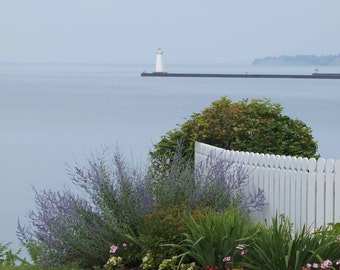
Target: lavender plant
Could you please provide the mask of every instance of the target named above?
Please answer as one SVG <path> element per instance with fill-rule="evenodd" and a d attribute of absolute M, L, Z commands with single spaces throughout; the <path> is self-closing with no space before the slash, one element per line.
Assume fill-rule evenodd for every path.
<path fill-rule="evenodd" d="M 192 199 L 194 195 L 196 187 L 195 183 L 194 174 L 194 165 L 192 160 L 184 158 L 182 154 L 180 149 L 178 149 L 173 158 L 169 168 L 165 173 L 154 173 L 154 171 L 149 171 L 150 177 L 149 177 L 154 199 L 155 199 L 154 204 L 161 207 L 161 208 L 165 209 L 173 205 L 178 205 L 182 204 L 187 205 L 191 205 Z"/>
<path fill-rule="evenodd" d="M 93 212 L 91 205 L 82 198 L 73 194 L 70 191 L 56 192 L 48 190 L 40 192 L 36 191 L 36 196 L 35 200 L 38 211 L 30 211 L 28 215 L 31 226 L 22 226 L 18 223 L 18 231 L 19 239 L 27 246 L 29 251 L 34 259 L 35 263 L 41 264 L 45 266 L 52 266 L 67 262 L 76 261 L 86 264 L 100 260 L 105 261 L 105 249 L 94 256 L 92 249 L 97 249 L 104 244 L 108 245 L 107 241 L 103 241 L 107 235 L 102 234 L 106 231 L 101 230 L 101 222 L 100 217 L 97 213 Z"/>
<path fill-rule="evenodd" d="M 105 156 L 104 152 L 102 156 L 88 160 L 88 165 L 82 168 L 76 166 L 73 172 L 71 169 L 69 174 L 74 184 L 82 189 L 86 195 L 87 200 L 93 205 L 94 211 L 100 214 L 103 219 L 123 230 L 129 227 L 135 227 L 138 223 L 142 215 L 151 211 L 153 200 L 151 189 L 147 174 L 140 169 L 136 169 L 129 167 L 123 156 L 118 152 L 114 152 L 112 160 L 108 160 Z"/>
<path fill-rule="evenodd" d="M 81 190 L 77 195 L 69 190 L 56 192 L 51 190 L 35 191 L 36 210 L 28 213 L 29 225 L 25 226 L 18 225 L 18 235 L 21 240 L 31 252 L 36 262 L 48 266 L 54 265 L 66 262 L 78 261 L 84 266 L 104 265 L 109 257 L 107 250 L 112 244 L 132 243 L 126 233 L 138 235 L 138 230 L 144 216 L 150 213 L 155 205 L 165 210 L 172 205 L 184 204 L 192 208 L 209 206 L 221 211 L 230 205 L 236 205 L 242 209 L 254 208 L 259 210 L 264 204 L 263 192 L 257 191 L 250 196 L 243 190 L 249 178 L 245 169 L 235 163 L 223 160 L 209 163 L 209 167 L 198 166 L 195 171 L 193 162 L 183 159 L 180 153 L 175 156 L 168 171 L 163 174 L 156 175 L 150 170 L 144 170 L 130 167 L 118 151 L 109 156 L 106 150 L 100 155 L 91 158 L 85 166 L 81 167 L 77 165 L 73 168 L 69 166 L 68 170 L 72 183 Z M 138 247 L 130 248 L 132 253 L 138 254 Z"/>
<path fill-rule="evenodd" d="M 93 157 L 88 161 L 88 165 L 84 167 L 77 166 L 73 169 L 69 169 L 69 174 L 72 181 L 82 191 L 78 196 L 69 191 L 58 192 L 50 191 L 36 191 L 36 211 L 29 211 L 28 218 L 31 225 L 25 226 L 18 225 L 18 236 L 35 258 L 36 262 L 48 266 L 55 265 L 71 261 L 79 261 L 83 266 L 103 265 L 108 259 L 107 247 L 111 246 L 111 242 L 121 243 L 129 241 L 125 235 L 127 231 L 136 227 L 142 215 L 150 209 L 152 201 L 148 187 L 138 170 L 131 170 L 120 154 L 115 154 L 112 161 L 106 160 L 104 155 Z"/>
<path fill-rule="evenodd" d="M 166 173 L 158 174 L 157 179 L 153 179 L 153 190 L 156 203 L 164 208 L 171 206 L 169 205 L 184 204 L 188 205 L 193 208 L 200 207 L 211 207 L 218 211 L 222 211 L 232 205 L 238 208 L 242 211 L 257 211 L 262 209 L 266 205 L 263 189 L 251 190 L 249 187 L 249 171 L 242 165 L 218 156 L 210 155 L 203 161 L 195 165 L 191 159 L 186 159 L 179 149 L 172 160 L 170 168 Z"/>
<path fill-rule="evenodd" d="M 219 211 L 226 209 L 230 206 L 238 207 L 242 211 L 257 211 L 262 209 L 266 204 L 263 190 L 259 189 L 251 191 L 249 187 L 249 170 L 240 164 L 212 154 L 210 154 L 206 160 L 202 161 L 195 166 L 195 187 L 193 195 L 191 199 L 191 205 L 203 207 L 209 206 L 214 208 Z"/>

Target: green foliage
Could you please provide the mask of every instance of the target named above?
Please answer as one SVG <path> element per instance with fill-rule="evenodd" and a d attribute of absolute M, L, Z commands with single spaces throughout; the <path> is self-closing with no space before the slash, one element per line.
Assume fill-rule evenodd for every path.
<path fill-rule="evenodd" d="M 259 230 L 253 245 L 249 248 L 248 253 L 244 258 L 246 262 L 241 265 L 248 269 L 274 269 L 281 270 L 300 269 L 308 263 L 320 261 L 320 258 L 333 260 L 340 258 L 340 246 L 339 233 L 328 228 L 321 228 L 312 232 L 308 232 L 305 228 L 300 232 L 294 232 L 293 227 L 289 220 L 282 217 L 276 217 L 272 219 L 273 226 L 267 226 L 263 224 L 259 226 Z"/>
<path fill-rule="evenodd" d="M 160 265 L 159 264 L 158 270 L 190 270 L 201 269 L 197 267 L 195 262 L 189 263 L 179 263 L 178 261 L 179 257 L 175 256 L 170 259 L 164 259 Z"/>
<path fill-rule="evenodd" d="M 32 264 L 34 265 L 30 265 L 12 266 L 1 266 L 0 264 L 0 270 L 83 270 L 76 264 L 72 264 L 62 265 L 54 267 L 48 268 L 41 266 L 42 265 Z"/>
<path fill-rule="evenodd" d="M 18 265 L 27 265 L 29 264 L 26 259 L 24 259 L 19 256 L 21 252 L 20 248 L 17 252 L 13 252 L 9 247 L 11 243 L 3 244 L 0 241 L 0 266 L 6 267 Z"/>
<path fill-rule="evenodd" d="M 186 238 L 179 244 L 169 246 L 178 248 L 181 253 L 182 260 L 186 258 L 197 263 L 200 267 L 206 267 L 224 269 L 224 264 L 223 259 L 227 256 L 231 256 L 233 265 L 236 267 L 241 260 L 243 255 L 238 252 L 238 247 L 242 246 L 242 250 L 247 246 L 252 244 L 252 237 L 255 233 L 256 227 L 249 218 L 247 214 L 240 214 L 238 210 L 233 208 L 231 208 L 222 212 L 218 213 L 212 209 L 198 213 L 196 217 L 192 215 L 189 217 L 187 227 L 188 225 L 189 232 L 184 234 Z"/>
<path fill-rule="evenodd" d="M 183 233 L 188 232 L 188 230 L 186 226 L 187 218 L 191 210 L 190 208 L 182 204 L 180 205 L 172 205 L 165 209 L 158 207 L 154 207 L 152 213 L 145 215 L 139 227 L 138 232 L 139 237 L 134 239 L 141 248 L 143 254 L 149 254 L 153 260 L 152 265 L 155 269 L 161 264 L 162 260 L 175 256 L 177 251 L 174 247 L 164 246 L 164 245 L 169 243 L 178 244 L 184 239 Z"/>
<path fill-rule="evenodd" d="M 340 222 L 336 223 L 329 223 L 328 225 L 330 229 L 330 230 L 332 233 L 340 235 Z"/>
<path fill-rule="evenodd" d="M 152 257 L 150 252 L 149 252 L 142 258 L 142 262 L 140 266 L 140 267 L 145 270 L 149 269 L 153 269 L 154 267 L 154 262 L 153 257 Z"/>
<path fill-rule="evenodd" d="M 246 99 L 234 103 L 226 97 L 222 97 L 221 99 L 213 102 L 210 107 L 205 108 L 202 112 L 193 114 L 190 119 L 175 129 L 167 132 L 155 146 L 153 151 L 150 152 L 153 165 L 156 171 L 166 171 L 167 167 L 179 144 L 183 147 L 183 155 L 189 157 L 193 157 L 195 140 L 226 149 L 271 154 L 308 157 L 315 157 L 317 149 L 317 142 L 313 140 L 312 132 L 311 128 L 298 119 L 294 120 L 282 114 L 283 109 L 279 103 L 271 103 L 269 99 L 256 99 L 250 100 Z"/>
<path fill-rule="evenodd" d="M 39 258 L 41 258 L 43 256 L 45 249 L 44 245 L 42 243 L 38 244 L 37 243 L 37 242 L 32 240 L 27 243 L 22 243 L 23 247 L 26 248 L 33 263 L 34 264 L 39 264 Z"/>
<path fill-rule="evenodd" d="M 119 256 L 113 256 L 111 257 L 110 257 L 106 264 L 102 267 L 104 267 L 104 269 L 109 270 L 113 270 L 117 268 L 121 268 L 124 267 L 123 258 Z"/>

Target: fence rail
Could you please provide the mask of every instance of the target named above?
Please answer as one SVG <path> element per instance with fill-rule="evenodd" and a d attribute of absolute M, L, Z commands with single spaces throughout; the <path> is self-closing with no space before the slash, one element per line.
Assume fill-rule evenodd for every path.
<path fill-rule="evenodd" d="M 226 150 L 202 143 L 196 142 L 195 147 L 195 162 L 199 162 L 206 159 L 210 155 L 221 157 L 241 164 L 249 168 L 250 176 L 249 188 L 260 188 L 264 190 L 265 197 L 268 204 L 266 208 L 259 212 L 254 213 L 255 220 L 266 220 L 270 222 L 271 218 L 277 214 L 283 214 L 290 219 L 296 229 L 301 230 L 305 224 L 308 228 L 315 228 L 332 223 L 340 222 L 340 159 L 335 161 L 331 159 L 326 160 L 322 158 L 316 159 L 299 158 L 293 157 L 234 151 Z"/>

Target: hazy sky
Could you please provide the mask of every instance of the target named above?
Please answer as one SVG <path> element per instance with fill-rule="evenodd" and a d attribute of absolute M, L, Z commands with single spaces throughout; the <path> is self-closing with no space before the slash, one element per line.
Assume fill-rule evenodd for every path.
<path fill-rule="evenodd" d="M 164 50 L 164 61 L 170 63 L 227 63 L 250 62 L 256 58 L 269 56 L 308 54 L 340 54 L 340 0 L 288 0 L 284 1 L 266 0 L 239 0 L 235 1 L 221 0 L 173 0 L 169 1 L 137 0 L 0 0 L 0 62 L 78 62 L 143 63 L 154 62 L 155 52 L 159 46 Z"/>

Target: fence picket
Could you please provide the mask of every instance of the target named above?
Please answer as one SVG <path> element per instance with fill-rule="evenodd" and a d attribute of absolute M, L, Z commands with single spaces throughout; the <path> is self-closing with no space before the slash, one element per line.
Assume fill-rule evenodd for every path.
<path fill-rule="evenodd" d="M 326 164 L 325 165 L 325 210 L 324 208 L 325 216 L 325 226 L 329 223 L 333 223 L 335 221 L 334 218 L 334 205 L 335 199 L 333 189 L 334 191 L 335 179 L 335 174 L 334 167 L 335 165 L 333 160 L 327 160 Z"/>
<path fill-rule="evenodd" d="M 325 171 L 325 161 L 322 157 L 317 161 L 316 178 L 317 178 L 316 185 L 316 227 L 324 226 L 325 224 L 325 176 L 326 178 Z"/>
<path fill-rule="evenodd" d="M 309 159 L 307 163 L 308 176 L 307 183 L 307 219 L 306 223 L 312 225 L 315 229 L 316 227 L 316 181 L 316 177 L 314 173 L 315 169 L 316 162 L 315 159 Z"/>
<path fill-rule="evenodd" d="M 289 216 L 293 217 L 294 220 L 296 220 L 296 191 L 297 193 L 296 186 L 296 157 L 292 157 L 291 159 L 290 168 L 290 201 L 289 206 L 290 212 Z M 295 225 L 296 227 L 296 224 Z"/>
<path fill-rule="evenodd" d="M 284 195 L 284 213 L 288 213 L 286 215 L 292 216 L 291 215 L 291 210 L 290 206 L 291 202 L 291 163 L 291 157 L 287 157 L 289 156 L 285 157 L 284 170 L 284 181 L 285 187 L 283 195 Z"/>
<path fill-rule="evenodd" d="M 278 184 L 278 193 L 277 193 L 279 197 L 279 214 L 285 214 L 285 192 L 285 177 L 284 162 L 284 158 L 286 158 L 282 156 L 280 159 L 280 166 Z"/>
<path fill-rule="evenodd" d="M 334 190 L 334 206 L 333 204 L 334 210 L 334 222 L 340 222 L 340 160 L 336 160 L 335 165 L 335 171 Z"/>

